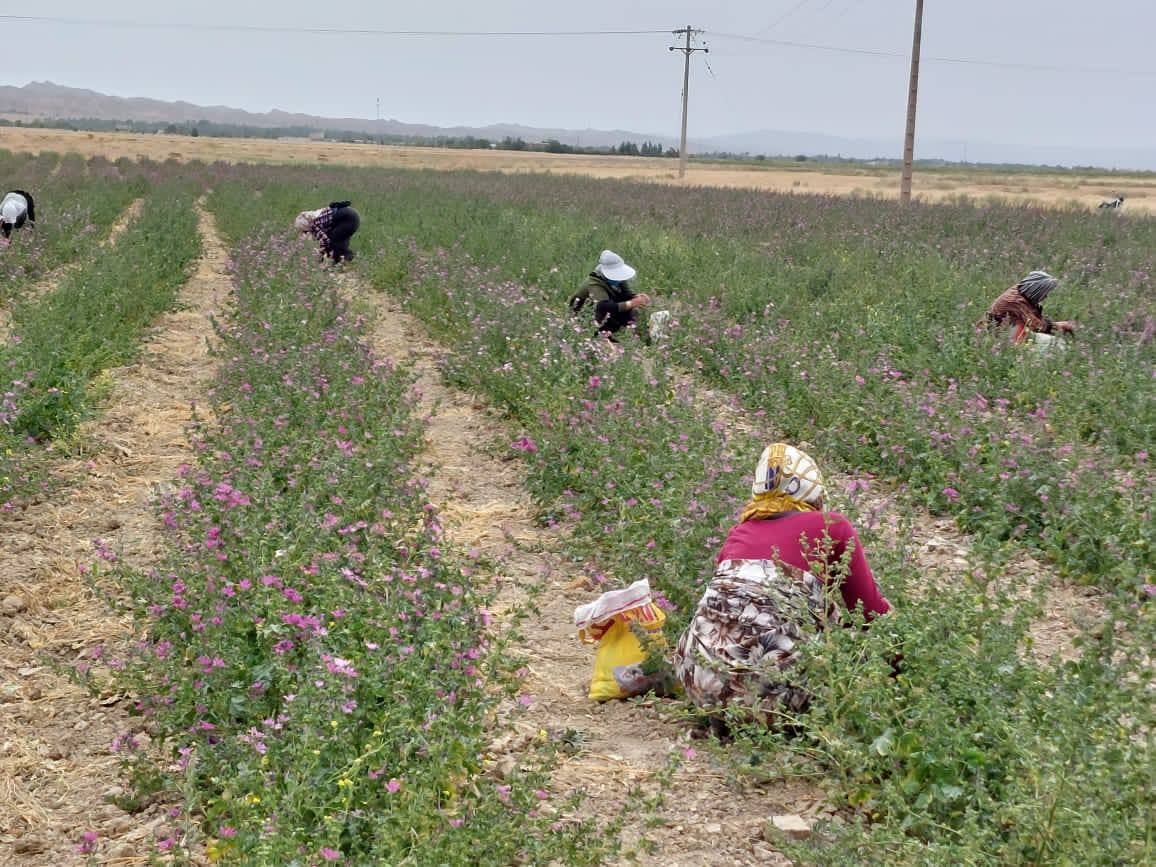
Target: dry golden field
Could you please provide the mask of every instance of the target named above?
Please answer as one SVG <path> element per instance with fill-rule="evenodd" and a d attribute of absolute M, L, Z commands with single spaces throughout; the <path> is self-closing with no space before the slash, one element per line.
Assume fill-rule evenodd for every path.
<path fill-rule="evenodd" d="M 496 150 L 466 150 L 300 140 L 222 138 L 92 132 L 10 127 L 0 129 L 0 147 L 7 150 L 73 152 L 110 158 L 138 158 L 294 164 L 320 163 L 447 170 L 465 169 L 519 173 L 577 174 L 651 182 L 760 189 L 787 192 L 895 196 L 899 192 L 898 170 L 860 166 L 822 168 L 738 165 L 724 162 L 691 164 L 684 182 L 678 179 L 676 161 L 662 158 L 566 155 Z M 1060 206 L 1070 204 L 1092 208 L 1105 198 L 1121 193 L 1127 197 L 1126 212 L 1156 212 L 1156 174 L 1099 176 L 1064 173 L 937 169 L 915 173 L 914 192 L 919 199 L 936 200 L 961 196 L 984 198 L 991 196 Z"/>

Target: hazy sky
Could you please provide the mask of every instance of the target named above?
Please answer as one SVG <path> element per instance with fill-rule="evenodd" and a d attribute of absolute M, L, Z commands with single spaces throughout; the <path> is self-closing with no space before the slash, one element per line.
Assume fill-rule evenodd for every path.
<path fill-rule="evenodd" d="M 914 0 L 661 0 L 587 0 L 565 3 L 522 0 L 392 2 L 273 0 L 201 0 L 197 4 L 135 0 L 0 2 L 0 15 L 78 19 L 87 23 L 1 21 L 5 61 L 0 83 L 18 85 L 39 79 L 116 94 L 226 105 L 259 111 L 275 108 L 331 116 L 374 117 L 379 97 L 382 117 L 441 125 L 517 122 L 535 126 L 615 128 L 677 136 L 683 55 L 667 51 L 672 35 L 577 37 L 433 37 L 216 31 L 210 25 L 429 30 L 546 31 L 702 28 L 710 55 L 693 57 L 690 126 L 691 137 L 763 129 L 902 139 Z M 919 114 L 919 136 L 1026 144 L 1156 146 L 1152 93 L 1156 82 L 1156 4 L 1151 0 L 926 0 Z M 856 54 L 738 40 L 724 34 L 888 52 L 902 56 Z M 1031 69 L 933 61 L 934 57 L 1058 68 Z M 137 22 L 133 27 L 92 24 L 97 21 Z"/>

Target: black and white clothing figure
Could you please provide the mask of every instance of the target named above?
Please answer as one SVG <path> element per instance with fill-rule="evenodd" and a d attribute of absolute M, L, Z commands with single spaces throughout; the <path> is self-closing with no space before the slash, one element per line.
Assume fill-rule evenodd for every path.
<path fill-rule="evenodd" d="M 321 257 L 330 258 L 335 262 L 348 261 L 354 259 L 354 254 L 350 247 L 350 240 L 360 227 L 360 218 L 358 212 L 351 207 L 349 201 L 330 203 L 327 207 L 312 211 L 306 211 L 299 214 L 295 221 L 295 226 L 299 231 L 313 235 L 318 240 Z"/>
<path fill-rule="evenodd" d="M 0 200 L 0 231 L 5 239 L 10 238 L 13 231 L 23 227 L 26 223 L 35 225 L 35 214 L 33 197 L 28 192 L 21 190 L 12 190 L 5 193 Z"/>
<path fill-rule="evenodd" d="M 1126 197 L 1119 195 L 1112 199 L 1103 201 L 1098 207 L 1102 209 L 1121 209 Z"/>

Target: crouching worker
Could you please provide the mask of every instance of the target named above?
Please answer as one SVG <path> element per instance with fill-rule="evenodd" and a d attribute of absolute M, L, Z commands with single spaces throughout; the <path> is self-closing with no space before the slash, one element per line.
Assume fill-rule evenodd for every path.
<path fill-rule="evenodd" d="M 650 297 L 644 293 L 635 293 L 628 283 L 636 276 L 636 270 L 625 262 L 621 256 L 609 250 L 603 250 L 597 265 L 581 288 L 570 298 L 569 307 L 574 314 L 578 314 L 588 302 L 593 306 L 595 324 L 599 334 L 607 336 L 613 341 L 617 332 L 633 325 L 644 342 L 650 343 L 650 336 L 644 314 L 638 312 L 650 303 Z"/>
<path fill-rule="evenodd" d="M 318 241 L 321 258 L 331 258 L 334 262 L 351 261 L 355 256 L 350 247 L 350 239 L 359 230 L 360 220 L 358 212 L 351 207 L 349 201 L 330 203 L 327 207 L 312 211 L 305 211 L 298 215 L 295 221 L 295 226 L 300 233 L 313 235 Z"/>
<path fill-rule="evenodd" d="M 991 329 L 1008 325 L 1012 327 L 1013 343 L 1022 344 L 1030 335 L 1049 335 L 1048 341 L 1057 332 L 1070 334 L 1074 332 L 1074 323 L 1067 321 L 1053 321 L 1044 315 L 1042 307 L 1044 301 L 1059 283 L 1056 278 L 1042 270 L 1034 270 L 1026 277 L 1005 291 L 992 303 L 984 317 L 976 326 Z"/>
<path fill-rule="evenodd" d="M 678 644 L 674 659 L 675 675 L 692 703 L 716 712 L 733 703 L 751 710 L 760 721 L 769 723 L 777 713 L 793 714 L 805 710 L 810 700 L 807 688 L 789 672 L 804 644 L 823 630 L 836 611 L 828 602 L 836 590 L 847 610 L 861 608 L 868 620 L 891 610 L 875 581 L 853 525 L 840 513 L 823 511 L 825 491 L 820 471 L 808 454 L 781 442 L 766 447 L 757 465 L 751 500 L 723 543 L 713 577 Z"/>
<path fill-rule="evenodd" d="M 35 218 L 34 201 L 31 194 L 22 190 L 12 190 L 4 194 L 0 201 L 0 234 L 3 239 L 2 243 L 5 247 L 9 243 L 13 231 L 22 228 L 26 223 L 35 226 Z"/>

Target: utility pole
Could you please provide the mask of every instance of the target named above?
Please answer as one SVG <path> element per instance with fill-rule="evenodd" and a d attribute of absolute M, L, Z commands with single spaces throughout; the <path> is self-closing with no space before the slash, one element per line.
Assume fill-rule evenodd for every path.
<path fill-rule="evenodd" d="M 695 51 L 709 53 L 709 49 L 705 47 L 691 47 L 692 34 L 703 32 L 688 25 L 683 29 L 672 31 L 674 35 L 685 35 L 685 46 L 669 46 L 668 51 L 680 51 L 684 53 L 684 71 L 682 95 L 682 116 L 680 146 L 680 157 L 679 178 L 685 178 L 687 159 L 687 131 L 690 58 Z"/>
<path fill-rule="evenodd" d="M 900 195 L 900 204 L 909 204 L 911 197 L 916 111 L 917 103 L 918 79 L 923 11 L 923 0 L 916 0 L 916 7 L 909 81 L 909 87 Z"/>

